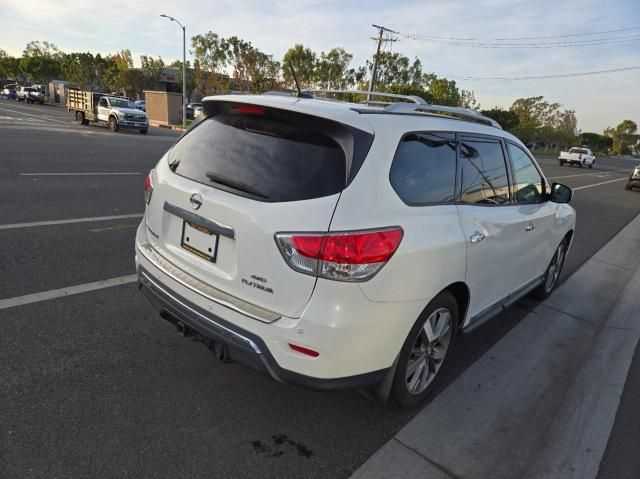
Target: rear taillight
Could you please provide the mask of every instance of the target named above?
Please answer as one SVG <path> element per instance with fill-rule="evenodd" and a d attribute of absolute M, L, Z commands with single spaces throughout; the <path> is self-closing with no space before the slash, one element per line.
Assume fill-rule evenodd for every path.
<path fill-rule="evenodd" d="M 154 186 L 154 175 L 155 171 L 152 169 L 149 173 L 145 179 L 144 184 L 144 195 L 145 203 L 148 204 L 150 202 Z"/>
<path fill-rule="evenodd" d="M 403 237 L 403 231 L 399 226 L 381 229 L 362 231 L 320 234 L 300 233 L 280 233 L 275 236 L 277 245 L 288 265 L 293 269 L 299 272 L 329 279 L 341 281 L 361 282 L 370 279 L 386 264 L 396 251 Z"/>

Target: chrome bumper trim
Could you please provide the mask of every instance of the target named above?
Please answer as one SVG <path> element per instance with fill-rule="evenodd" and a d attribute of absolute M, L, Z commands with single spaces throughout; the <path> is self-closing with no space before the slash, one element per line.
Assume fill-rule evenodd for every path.
<path fill-rule="evenodd" d="M 281 318 L 279 314 L 264 309 L 246 302 L 209 285 L 190 275 L 179 268 L 155 250 L 152 246 L 146 244 L 144 245 L 138 245 L 137 248 L 141 255 L 162 272 L 185 287 L 209 300 L 256 320 L 266 323 L 272 323 Z"/>
<path fill-rule="evenodd" d="M 138 274 L 141 279 L 147 283 L 151 284 L 153 288 L 161 292 L 190 313 L 197 316 L 206 321 L 215 328 L 216 328 L 221 335 L 236 345 L 239 341 L 258 355 L 262 354 L 261 350 L 255 342 L 248 338 L 239 334 L 236 332 L 216 322 L 185 304 L 156 282 L 144 271 L 140 271 Z"/>

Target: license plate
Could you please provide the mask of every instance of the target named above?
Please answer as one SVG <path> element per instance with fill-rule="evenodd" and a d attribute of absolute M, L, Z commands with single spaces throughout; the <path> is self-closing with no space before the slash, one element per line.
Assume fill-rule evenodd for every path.
<path fill-rule="evenodd" d="M 201 226 L 184 221 L 181 242 L 181 246 L 192 253 L 208 261 L 212 262 L 216 261 L 218 242 L 218 235 L 211 231 Z"/>

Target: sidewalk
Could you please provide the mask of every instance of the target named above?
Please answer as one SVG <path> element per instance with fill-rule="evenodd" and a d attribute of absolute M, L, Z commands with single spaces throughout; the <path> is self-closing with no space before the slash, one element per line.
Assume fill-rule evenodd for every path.
<path fill-rule="evenodd" d="M 513 329 L 450 385 L 354 473 L 352 478 L 455 478 L 459 477 L 524 478 L 595 478 L 613 425 L 627 375 L 640 335 L 640 217 L 639 215 L 581 267 L 547 300 L 539 304 Z"/>

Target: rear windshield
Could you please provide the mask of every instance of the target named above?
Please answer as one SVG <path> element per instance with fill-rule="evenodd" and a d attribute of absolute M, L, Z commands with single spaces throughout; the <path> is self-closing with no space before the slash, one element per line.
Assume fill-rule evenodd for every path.
<path fill-rule="evenodd" d="M 588 150 L 580 148 L 571 148 L 570 151 L 570 153 L 587 154 L 588 152 Z"/>
<path fill-rule="evenodd" d="M 175 173 L 210 186 L 261 201 L 274 202 L 296 201 L 329 196 L 340 192 L 345 188 L 364 158 L 372 140 L 373 136 L 331 121 L 287 111 L 235 104 L 205 106 L 207 118 L 191 129 L 171 150 L 168 157 L 169 164 Z"/>

